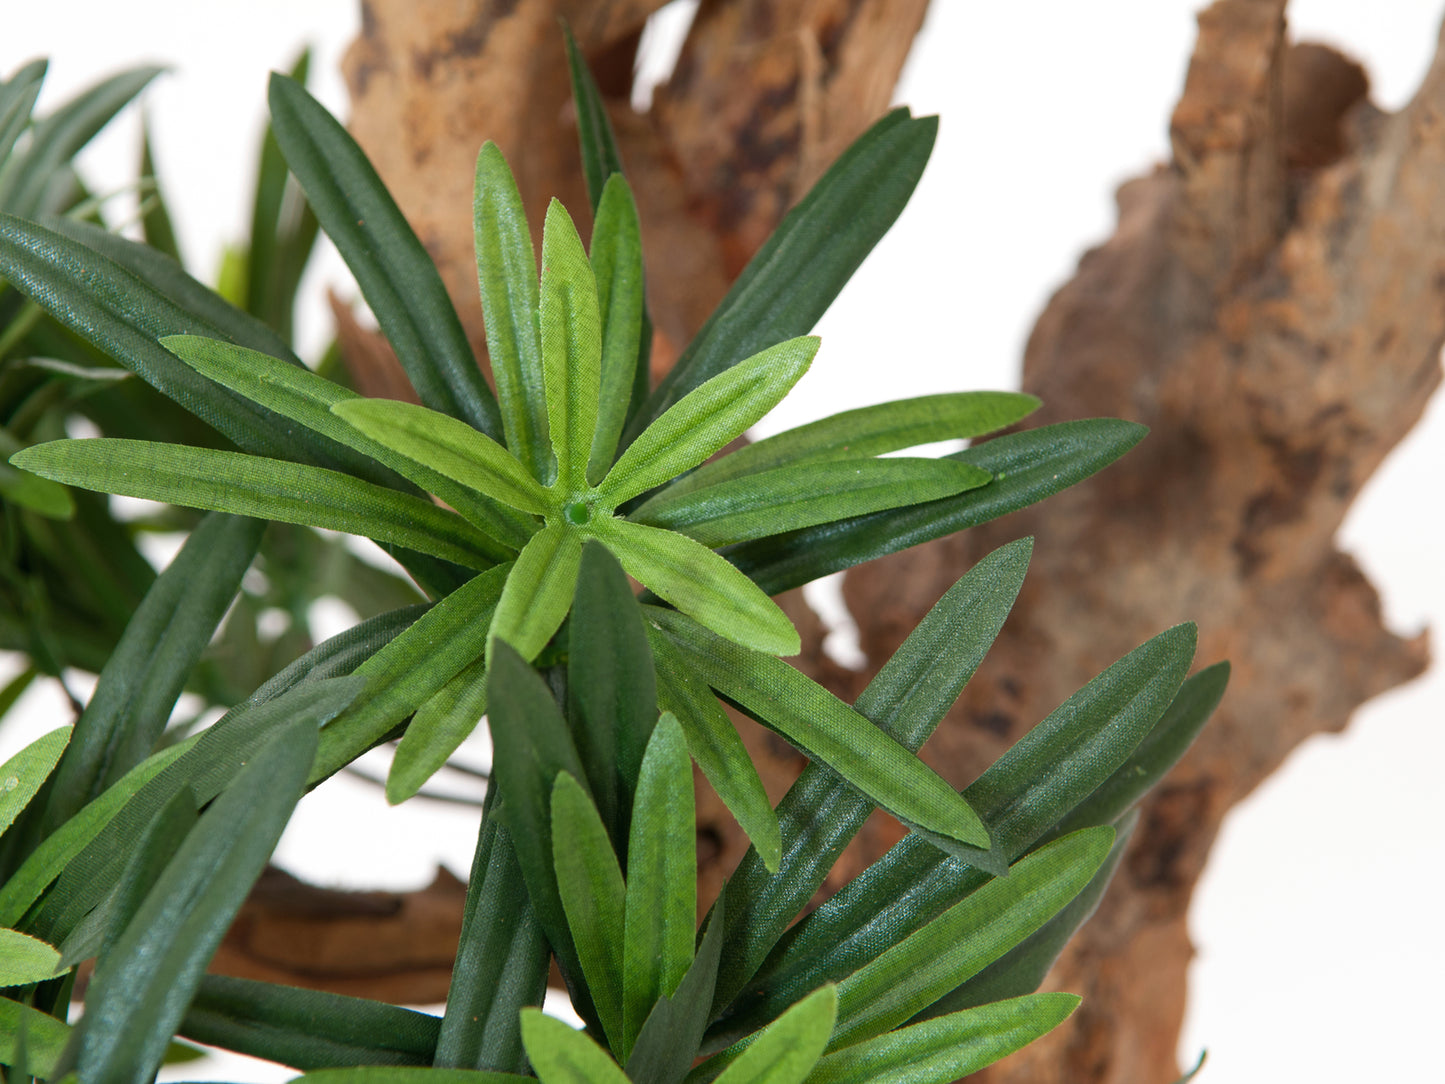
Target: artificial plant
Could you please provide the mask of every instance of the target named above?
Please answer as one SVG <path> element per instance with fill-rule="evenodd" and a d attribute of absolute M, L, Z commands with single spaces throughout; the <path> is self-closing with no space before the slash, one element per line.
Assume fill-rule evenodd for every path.
<path fill-rule="evenodd" d="M 907 201 L 932 145 L 934 122 L 893 111 L 846 152 L 782 224 L 663 382 L 646 389 L 648 329 L 637 216 L 595 88 L 571 50 L 593 220 L 588 249 L 559 203 L 548 209 L 538 277 L 529 227 L 504 159 L 489 145 L 478 156 L 474 230 L 495 394 L 483 378 L 434 267 L 357 145 L 295 80 L 272 77 L 275 144 L 354 273 L 422 405 L 365 399 L 307 369 L 262 326 L 167 265 L 168 275 L 139 277 L 87 239 L 23 217 L 0 217 L 0 274 L 65 327 L 212 425 L 231 447 L 106 438 L 38 443 L 11 456 L 13 466 L 56 484 L 168 501 L 209 511 L 137 608 L 74 729 L 54 732 L 16 758 L 0 893 L 0 936 L 24 951 L 0 1010 L 0 1061 L 37 1075 L 99 1081 L 148 1080 L 175 1034 L 282 1061 L 319 1080 L 730 1081 L 952 1080 L 1042 1035 L 1074 1008 L 1071 995 L 1033 993 L 1050 961 L 1097 901 L 1129 835 L 1130 808 L 1182 753 L 1223 692 L 1221 666 L 1191 677 L 1193 626 L 1171 628 L 1124 657 L 1064 703 L 960 795 L 914 755 L 982 660 L 1019 591 L 1031 546 L 1021 539 L 988 555 L 947 593 L 852 706 L 782 662 L 799 638 L 769 594 L 1032 503 L 1098 470 L 1144 436 L 1139 426 L 1102 419 L 1009 434 L 943 458 L 879 458 L 926 442 L 983 435 L 1021 420 L 1037 401 L 1005 392 L 933 396 L 856 411 L 784 433 L 702 465 L 783 397 L 818 350 L 804 335 Z M 411 797 L 485 714 L 495 752 L 449 999 L 442 1017 L 363 1000 L 203 974 L 205 966 L 301 795 L 380 742 L 400 738 L 386 790 L 394 802 Z M 179 667 L 164 643 L 178 620 L 204 642 L 197 596 L 234 591 L 270 520 L 347 531 L 388 547 L 429 598 L 366 620 L 279 670 L 207 730 L 157 749 L 170 704 L 142 692 Z M 692 764 L 698 765 L 750 835 L 754 846 L 696 933 Z M 906 840 L 817 911 L 790 925 L 874 806 L 910 827 Z M 775 810 L 718 698 L 786 737 L 813 761 Z M 555 958 L 586 1034 L 536 1013 Z M 81 1022 L 64 1021 L 76 964 L 97 959 Z"/>

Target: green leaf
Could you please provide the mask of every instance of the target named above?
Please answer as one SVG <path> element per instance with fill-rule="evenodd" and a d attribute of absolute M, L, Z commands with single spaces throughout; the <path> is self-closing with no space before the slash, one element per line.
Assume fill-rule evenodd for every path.
<path fill-rule="evenodd" d="M 598 486 L 598 498 L 613 507 L 666 482 L 703 462 L 775 408 L 807 370 L 821 342 L 815 337 L 800 337 L 780 343 L 739 362 L 687 393 L 633 441 Z"/>
<path fill-rule="evenodd" d="M 1197 635 L 1193 625 L 1181 625 L 1160 634 L 1108 668 L 1027 733 L 963 793 L 988 827 L 995 851 L 1014 861 L 1029 851 L 1047 831 L 1125 763 L 1173 699 L 1189 667 Z M 929 844 L 910 835 L 791 930 L 750 983 L 751 992 L 736 1002 L 734 1011 L 742 1016 L 771 1015 L 823 981 L 846 975 L 871 959 L 880 940 L 896 942 L 989 881 L 988 873 L 950 858 Z"/>
<path fill-rule="evenodd" d="M 87 1010 L 62 1061 L 62 1068 L 74 1068 L 86 1081 L 149 1081 L 155 1072 L 216 947 L 272 851 L 302 791 L 316 744 L 315 721 L 303 718 L 278 728 L 214 801 L 179 850 L 109 954 L 99 961 L 87 998 Z"/>
<path fill-rule="evenodd" d="M 557 464 L 557 484 L 564 492 L 579 493 L 587 489 L 587 467 L 598 418 L 602 341 L 602 328 L 597 289 L 590 263 L 574 224 L 560 202 L 555 199 L 550 202 L 544 227 L 543 258 L 540 299 L 540 335 L 549 436 Z"/>
<path fill-rule="evenodd" d="M 484 656 L 468 664 L 418 708 L 398 746 L 387 776 L 386 794 L 389 804 L 399 804 L 415 795 L 430 778 L 443 767 L 448 759 L 477 726 L 486 711 L 486 664 Z"/>
<path fill-rule="evenodd" d="M 613 174 L 623 173 L 615 137 L 598 87 L 579 49 L 569 26 L 563 21 L 563 30 L 579 135 L 581 164 L 594 216 L 600 214 L 599 207 L 605 197 L 605 186 Z"/>
<path fill-rule="evenodd" d="M 831 1051 L 880 1035 L 900 1025 L 1016 945 L 1082 890 L 1106 857 L 1115 837 L 1111 828 L 1088 829 L 1049 844 L 1014 864 L 1008 877 L 994 879 L 919 930 L 889 946 L 866 965 L 840 982 L 838 988 L 838 1023 L 828 1047 Z"/>
<path fill-rule="evenodd" d="M 30 124 L 32 112 L 48 67 L 48 62 L 43 59 L 37 59 L 22 66 L 6 81 L 0 84 L 0 168 L 5 165 L 20 135 Z"/>
<path fill-rule="evenodd" d="M 225 614 L 260 544 L 264 523 L 211 514 L 197 526 L 173 561 L 152 585 L 107 662 L 57 770 L 42 823 L 48 834 L 151 754 L 186 683 Z"/>
<path fill-rule="evenodd" d="M 658 716 L 655 670 L 640 606 L 621 566 L 604 546 L 592 541 L 584 543 L 570 621 L 567 692 L 567 716 L 594 800 L 615 844 L 621 849 L 626 846 L 628 818 L 644 752 Z"/>
<path fill-rule="evenodd" d="M 371 464 L 369 471 L 350 471 L 384 485 L 393 481 L 374 467 L 379 462 L 447 503 L 490 537 L 515 550 L 523 544 L 531 531 L 524 517 L 481 497 L 474 491 L 371 438 L 331 411 L 334 404 L 361 398 L 357 394 L 303 368 L 250 349 L 196 336 L 169 336 L 160 341 L 194 370 L 243 396 L 361 455 L 348 458 Z"/>
<path fill-rule="evenodd" d="M 310 217 L 313 233 L 315 226 L 314 215 L 304 216 L 298 213 L 297 204 L 304 205 L 297 182 L 293 180 L 272 129 L 268 123 L 260 145 L 247 250 L 246 309 L 290 338 L 295 285 L 301 269 L 287 267 L 287 234 L 296 228 L 296 218 Z M 288 75 L 300 85 L 305 86 L 310 64 L 310 49 L 304 49 Z"/>
<path fill-rule="evenodd" d="M 704 487 L 777 468 L 815 462 L 876 456 L 938 441 L 980 436 L 1015 423 L 1038 408 L 1040 401 L 1031 395 L 1008 392 L 968 392 L 940 394 L 889 402 L 843 412 L 752 443 L 700 466 L 696 471 L 676 481 L 636 511 L 641 515 L 658 501 L 670 501 Z"/>
<path fill-rule="evenodd" d="M 595 281 L 602 326 L 601 367 L 598 417 L 587 469 L 587 481 L 595 485 L 607 474 L 615 456 L 641 363 L 645 314 L 644 270 L 637 210 L 627 183 L 619 173 L 607 180 L 595 215 L 589 257 Z"/>
<path fill-rule="evenodd" d="M 360 1066 L 351 1068 L 324 1069 L 306 1073 L 293 1079 L 287 1084 L 528 1084 L 536 1079 L 534 1076 L 494 1071 L 473 1071 L 457 1069 L 440 1069 L 413 1067 L 395 1067 Z"/>
<path fill-rule="evenodd" d="M 492 437 L 501 437 L 501 421 L 495 400 L 485 382 L 436 267 L 355 140 L 298 82 L 273 72 L 269 90 L 272 130 L 289 166 L 302 185 L 320 223 L 340 251 L 423 404 L 439 412 L 463 420 Z"/>
<path fill-rule="evenodd" d="M 156 172 L 148 113 L 143 111 L 141 125 L 141 153 L 139 169 L 139 176 L 142 182 L 149 182 L 149 191 L 142 203 L 141 223 L 142 234 L 145 244 L 179 263 L 183 263 L 169 209 Z"/>
<path fill-rule="evenodd" d="M 203 976 L 195 997 L 180 1024 L 178 1033 L 189 1039 L 301 1069 L 356 1065 L 430 1065 L 441 1021 L 431 1015 L 365 999 L 220 975 Z"/>
<path fill-rule="evenodd" d="M 534 317 L 539 309 L 537 265 L 526 215 L 512 172 L 497 146 L 488 140 L 479 151 L 476 168 L 473 211 L 476 259 L 490 364 L 496 385 L 506 443 L 536 481 L 547 481 L 550 463 L 541 343 Z"/>
<path fill-rule="evenodd" d="M 603 1049 L 584 1034 L 536 1009 L 523 1009 L 521 1030 L 528 1057 L 542 1084 L 628 1084 L 627 1077 Z"/>
<path fill-rule="evenodd" d="M 500 598 L 510 567 L 503 565 L 481 574 L 444 598 L 357 667 L 355 674 L 366 679 L 366 694 L 322 729 L 317 758 L 307 782 L 313 784 L 327 777 L 373 746 L 484 653 L 489 619 Z"/>
<path fill-rule="evenodd" d="M 692 768 L 683 732 L 674 716 L 665 713 L 654 729 L 643 761 L 632 814 L 627 855 L 625 934 L 621 948 L 623 1036 L 618 1055 L 625 1064 L 642 1027 L 659 998 L 673 996 L 693 962 L 697 905 L 696 827 Z"/>
<path fill-rule="evenodd" d="M 912 119 L 902 107 L 884 116 L 838 158 L 808 194 L 792 209 L 734 283 L 732 288 L 631 423 L 626 443 L 694 389 L 743 358 L 810 331 L 869 252 L 897 218 L 917 183 L 936 137 L 937 118 Z"/>
<path fill-rule="evenodd" d="M 739 735 L 709 687 L 700 680 L 663 630 L 648 626 L 649 641 L 656 661 L 659 704 L 680 719 L 688 743 L 689 753 L 745 833 L 767 868 L 776 872 L 782 849 L 779 825 L 756 768 Z M 786 917 L 790 922 L 796 911 Z"/>
<path fill-rule="evenodd" d="M 489 568 L 495 563 L 487 554 L 492 542 L 459 516 L 418 497 L 387 489 L 335 471 L 240 453 L 144 441 L 100 438 L 85 440 L 60 440 L 30 447 L 11 458 L 17 466 L 77 487 L 212 510 L 337 530 L 407 547 L 476 569 Z"/>
<path fill-rule="evenodd" d="M 603 823 L 586 793 L 574 777 L 563 770 L 556 775 L 551 794 L 552 853 L 559 893 L 587 985 L 610 1046 L 624 1058 L 628 1045 L 623 1027 L 624 965 L 623 928 L 626 893 L 622 873 Z M 691 931 L 689 927 L 687 952 L 691 956 Z"/>
<path fill-rule="evenodd" d="M 775 655 L 796 655 L 802 649 L 799 635 L 784 612 L 755 585 L 715 552 L 683 535 L 618 519 L 599 518 L 590 525 L 592 532 L 614 553 L 628 574 L 705 627 L 743 646 Z"/>
<path fill-rule="evenodd" d="M 536 533 L 520 553 L 509 575 L 488 634 L 488 653 L 494 640 L 503 639 L 529 661 L 536 657 L 565 619 L 576 586 L 581 557 L 582 537 L 573 529 L 560 525 L 551 525 Z"/>
<path fill-rule="evenodd" d="M 708 632 L 679 614 L 649 606 L 647 616 L 670 637 L 691 666 L 711 685 L 769 728 L 776 730 L 812 758 L 822 761 L 878 805 L 900 819 L 976 847 L 989 848 L 989 833 L 968 803 L 911 752 L 858 713 L 792 667 L 773 656 L 741 648 Z"/>
<path fill-rule="evenodd" d="M 12 1000 L 0 998 L 0 1065 L 16 1065 L 19 1061 L 20 1035 L 24 1035 L 26 1046 L 26 1069 L 33 1074 L 38 1074 L 46 1079 L 54 1079 L 56 1075 L 52 1071 L 70 1037 L 72 1029 L 57 1018 Z"/>
<path fill-rule="evenodd" d="M 706 923 L 694 960 L 673 995 L 660 998 L 653 1007 L 642 1027 L 625 1066 L 626 1075 L 635 1084 L 678 1084 L 686 1074 L 697 1054 L 709 1017 L 723 940 L 725 902 L 719 897 Z"/>
<path fill-rule="evenodd" d="M 728 552 L 727 558 L 770 594 L 776 594 L 840 570 L 986 522 L 1057 493 L 1103 468 L 1134 446 L 1148 432 L 1142 425 L 1111 419 L 1094 419 L 1056 424 L 996 438 L 947 458 L 980 468 L 994 476 L 990 484 L 944 500 L 885 511 L 742 544 Z"/>
<path fill-rule="evenodd" d="M 0 722 L 8 714 L 33 682 L 38 672 L 32 664 L 11 677 L 0 691 Z"/>
<path fill-rule="evenodd" d="M 808 1079 L 808 1084 L 947 1084 L 985 1067 L 1041 1037 L 1071 1015 L 1082 999 L 1069 993 L 1043 993 L 987 1005 L 901 1028 L 823 1056 Z"/>
<path fill-rule="evenodd" d="M 785 466 L 693 490 L 675 499 L 665 492 L 629 517 L 635 521 L 684 533 L 707 546 L 717 547 L 897 507 L 942 499 L 990 483 L 992 476 L 970 465 L 943 459 L 913 458 L 863 458 Z"/>
<path fill-rule="evenodd" d="M 540 484 L 508 450 L 466 424 L 416 405 L 390 400 L 356 398 L 335 403 L 330 409 L 340 418 L 366 436 L 433 471 L 513 507 L 530 513 L 545 514 L 552 505 Z"/>
<path fill-rule="evenodd" d="M 61 954 L 56 949 L 42 941 L 12 929 L 0 929 L 0 987 L 22 986 L 45 981 L 61 973 Z"/>
<path fill-rule="evenodd" d="M 446 1008 L 432 1065 L 451 1068 L 489 1068 L 521 1073 L 527 1069 L 520 1033 L 520 1009 L 543 1004 L 551 955 L 527 891 L 510 832 L 494 813 L 496 788 L 489 788 L 469 881 L 459 945 L 446 1002 Z"/>
<path fill-rule="evenodd" d="M 4 833 L 29 803 L 44 782 L 50 775 L 70 740 L 73 727 L 65 726 L 51 731 L 32 742 L 0 766 L 0 834 Z"/>
<path fill-rule="evenodd" d="M 0 462 L 0 496 L 7 504 L 20 506 L 52 519 L 71 520 L 75 513 L 75 504 L 68 490 L 63 486 Z M 20 443 L 9 438 L 8 432 L 0 435 L 0 454 L 12 453 L 21 447 Z"/>
<path fill-rule="evenodd" d="M 719 1084 L 798 1084 L 806 1078 L 819 1060 L 833 1030 L 839 1003 L 838 989 L 828 984 L 795 1005 L 752 1039 L 748 1047 L 716 1078 Z"/>
<path fill-rule="evenodd" d="M 938 601 L 860 695 L 853 707 L 910 750 L 917 751 L 949 710 L 997 637 L 1022 585 L 1032 549 L 1031 538 L 1001 546 L 977 563 Z M 747 853 L 722 892 L 729 899 L 728 954 L 718 979 L 719 1010 L 740 992 L 795 917 L 802 911 L 875 806 L 823 764 L 810 763 L 779 804 L 776 815 L 785 844 L 780 865 L 757 848 Z"/>
<path fill-rule="evenodd" d="M 0 179 L 0 209 L 24 219 L 63 210 L 68 186 L 55 184 L 58 177 L 63 177 L 75 155 L 164 69 L 153 66 L 143 66 L 121 72 L 91 86 L 52 113 L 34 123 L 26 149 L 10 161 Z"/>

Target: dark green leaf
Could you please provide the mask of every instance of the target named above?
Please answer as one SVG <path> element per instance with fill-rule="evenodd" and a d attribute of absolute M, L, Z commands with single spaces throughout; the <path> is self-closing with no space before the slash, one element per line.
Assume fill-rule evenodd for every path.
<path fill-rule="evenodd" d="M 1075 1010 L 1081 999 L 1069 993 L 1047 993 L 991 1004 L 905 1027 L 823 1056 L 809 1080 L 809 1084 L 946 1084 L 979 1070 L 1025 1046 L 1052 1030 Z"/>
<path fill-rule="evenodd" d="M 522 1035 L 529 1059 L 542 1084 L 628 1084 L 627 1077 L 603 1049 L 584 1034 L 536 1009 L 524 1009 L 522 1013 Z"/>
<path fill-rule="evenodd" d="M 693 962 L 673 996 L 659 999 L 644 1023 L 625 1066 L 628 1078 L 635 1084 L 676 1084 L 684 1077 L 697 1054 L 709 1017 L 723 940 L 725 908 L 723 899 L 718 898 L 708 919 Z"/>
<path fill-rule="evenodd" d="M 843 154 L 786 217 L 740 275 L 729 292 L 628 427 L 627 444 L 690 391 L 742 359 L 795 336 L 807 334 L 904 207 L 920 177 L 936 136 L 937 118 L 913 119 L 900 107 L 879 120 Z"/>
<path fill-rule="evenodd" d="M 358 1066 L 360 1067 L 316 1070 L 295 1078 L 287 1084 L 531 1084 L 536 1078 L 532 1076 L 493 1071 L 473 1071 L 457 1069 Z"/>
<path fill-rule="evenodd" d="M 142 183 L 148 183 L 149 191 L 142 203 L 141 226 L 142 236 L 146 245 L 179 263 L 183 263 L 170 213 L 156 170 L 152 149 L 149 115 L 142 113 L 141 150 L 139 173 Z"/>
<path fill-rule="evenodd" d="M 11 458 L 17 466 L 77 487 L 194 507 L 337 530 L 403 546 L 476 569 L 490 568 L 495 562 L 488 554 L 493 542 L 459 516 L 428 501 L 327 469 L 235 452 L 145 441 L 99 438 L 87 440 L 60 440 L 30 447 Z"/>
<path fill-rule="evenodd" d="M 636 382 L 645 320 L 644 270 L 637 210 L 627 183 L 620 174 L 607 180 L 600 205 L 596 209 L 589 256 L 595 280 L 602 325 L 601 369 L 597 428 L 592 440 L 587 475 L 588 482 L 595 485 L 606 475 L 613 462 Z"/>
<path fill-rule="evenodd" d="M 43 59 L 37 59 L 24 65 L 14 73 L 8 81 L 0 84 L 0 167 L 4 166 L 20 135 L 30 123 L 32 111 L 48 67 L 48 62 Z"/>
<path fill-rule="evenodd" d="M 587 469 L 598 418 L 602 343 L 602 326 L 596 285 L 590 263 L 574 224 L 561 203 L 554 198 L 549 205 L 544 227 L 539 326 L 549 436 L 557 464 L 557 483 L 565 490 L 579 494 L 588 488 Z"/>
<path fill-rule="evenodd" d="M 496 639 L 504 640 L 529 661 L 536 657 L 565 619 L 577 583 L 583 538 L 574 530 L 564 525 L 550 525 L 537 532 L 522 550 L 513 566 L 496 608 L 488 638 L 489 647 Z"/>
<path fill-rule="evenodd" d="M 755 473 L 691 491 L 676 499 L 664 493 L 630 516 L 635 521 L 684 533 L 709 547 L 717 547 L 898 507 L 938 500 L 987 484 L 992 476 L 972 466 L 948 460 L 909 457 L 810 462 Z"/>
<path fill-rule="evenodd" d="M 371 1000 L 219 975 L 205 975 L 179 1027 L 179 1034 L 195 1041 L 262 1058 L 302 1070 L 332 1066 L 365 1065 L 430 1065 L 441 1022 L 434 1016 Z"/>
<path fill-rule="evenodd" d="M 477 726 L 486 710 L 486 664 L 484 656 L 468 664 L 418 708 L 399 744 L 387 776 L 386 795 L 389 803 L 398 804 L 415 795 L 430 778 L 443 767 L 448 759 Z"/>
<path fill-rule="evenodd" d="M 837 571 L 977 525 L 1051 496 L 1103 468 L 1134 446 L 1148 431 L 1141 425 L 1110 419 L 1096 419 L 1058 424 L 996 438 L 949 457 L 993 474 L 993 483 L 944 500 L 882 512 L 742 544 L 725 555 L 765 591 L 774 595 Z"/>
<path fill-rule="evenodd" d="M 28 804 L 54 769 L 70 739 L 72 727 L 60 727 L 33 741 L 0 766 L 0 834 L 4 833 Z"/>
<path fill-rule="evenodd" d="M 911 752 L 815 682 L 774 656 L 749 651 L 714 635 L 680 614 L 649 606 L 646 616 L 668 634 L 688 662 L 712 687 L 807 753 L 811 759 L 821 760 L 878 805 L 905 821 L 977 847 L 989 847 L 989 833 L 968 803 Z"/>
<path fill-rule="evenodd" d="M 568 26 L 564 22 L 563 29 L 574 103 L 576 109 L 582 168 L 593 213 L 597 215 L 605 194 L 605 186 L 611 175 L 623 173 L 615 137 L 600 92 Z"/>
<path fill-rule="evenodd" d="M 999 632 L 1021 588 L 1032 549 L 1032 539 L 1007 543 L 981 560 L 952 587 L 927 614 L 855 702 L 854 709 L 915 752 L 933 731 L 979 666 Z M 875 806 L 826 766 L 812 762 L 778 805 L 777 816 L 786 845 L 780 866 L 754 849 L 745 856 L 722 893 L 729 899 L 728 954 L 718 979 L 719 1010 L 738 994 L 796 916 L 802 911 Z"/>
<path fill-rule="evenodd" d="M 246 258 L 247 274 L 245 301 L 247 310 L 287 336 L 290 332 L 293 296 L 287 287 L 292 285 L 299 273 L 284 266 L 287 227 L 295 224 L 286 221 L 299 195 L 272 129 L 269 124 L 261 140 Z M 305 86 L 309 69 L 310 50 L 306 48 L 288 74 L 300 85 Z"/>
<path fill-rule="evenodd" d="M 287 163 L 304 189 L 316 216 L 346 261 L 422 403 L 499 439 L 502 431 L 496 402 L 485 382 L 436 267 L 355 140 L 298 82 L 273 72 L 269 95 L 273 131 Z"/>
<path fill-rule="evenodd" d="M 506 445 L 537 481 L 548 481 L 550 461 L 541 343 L 535 318 L 539 308 L 537 265 L 526 215 L 512 172 L 497 146 L 488 140 L 479 151 L 475 175 L 473 213 L 476 259 L 490 364 L 495 379 Z"/>

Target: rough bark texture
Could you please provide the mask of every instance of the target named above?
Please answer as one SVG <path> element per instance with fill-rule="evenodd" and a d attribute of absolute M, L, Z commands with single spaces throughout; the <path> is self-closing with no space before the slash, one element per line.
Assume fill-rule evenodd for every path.
<path fill-rule="evenodd" d="M 1200 16 L 1200 39 L 1172 125 L 1173 161 L 1119 190 L 1119 229 L 1051 300 L 1026 348 L 1025 387 L 1048 404 L 1033 424 L 1098 414 L 1132 418 L 1153 427 L 1146 445 L 1094 480 L 999 523 L 852 572 L 844 589 L 872 666 L 879 666 L 945 589 L 986 551 L 1023 534 L 1037 536 L 1031 575 L 998 645 L 923 754 L 945 776 L 963 785 L 1076 688 L 1145 638 L 1183 619 L 1201 626 L 1200 663 L 1231 658 L 1235 674 L 1222 709 L 1182 766 L 1146 805 L 1133 847 L 1101 909 L 1048 982 L 1086 995 L 1082 1009 L 1053 1036 L 983 1074 L 990 1083 L 1152 1084 L 1172 1078 L 1190 948 L 1184 923 L 1187 904 L 1223 815 L 1311 732 L 1342 729 L 1359 703 L 1422 672 L 1425 640 L 1400 641 L 1382 627 L 1376 593 L 1332 540 L 1346 509 L 1381 459 L 1418 418 L 1438 379 L 1445 331 L 1445 60 L 1437 59 L 1413 103 L 1391 116 L 1368 104 L 1363 72 L 1333 50 L 1287 43 L 1283 0 L 1219 0 Z M 628 75 L 641 17 L 656 4 L 560 3 L 548 0 L 422 6 L 372 0 L 348 70 L 356 96 L 355 129 L 441 264 L 475 336 L 480 337 L 468 226 L 472 156 L 483 138 L 495 138 L 511 158 L 536 223 L 547 194 L 583 210 L 555 14 L 565 11 L 600 71 L 644 217 L 660 365 L 670 359 L 809 179 L 885 107 L 924 2 L 705 0 L 675 75 L 643 116 L 625 109 Z M 286 979 L 392 998 L 439 999 L 459 918 L 441 906 L 419 924 L 398 908 L 366 919 L 408 930 L 366 985 L 333 982 L 326 963 Z M 704 885 L 712 891 L 742 853 L 742 838 L 718 802 L 704 793 L 698 814 Z M 805 637 L 804 668 L 847 697 L 868 677 L 839 669 L 821 652 L 822 629 L 796 596 L 786 602 Z M 802 764 L 792 748 L 753 727 L 745 733 L 775 799 Z M 876 816 L 829 880 L 834 888 L 898 838 L 898 826 Z M 424 995 L 395 976 L 412 972 L 441 975 Z M 256 956 L 263 917 L 236 944 Z"/>

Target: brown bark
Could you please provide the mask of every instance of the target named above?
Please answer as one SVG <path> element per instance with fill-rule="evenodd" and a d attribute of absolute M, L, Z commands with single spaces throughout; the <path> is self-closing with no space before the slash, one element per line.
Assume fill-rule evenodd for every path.
<path fill-rule="evenodd" d="M 1030 578 L 990 658 L 923 752 L 944 776 L 964 784 L 1076 688 L 1145 638 L 1183 619 L 1200 624 L 1200 664 L 1230 658 L 1235 672 L 1225 704 L 1188 758 L 1146 804 L 1133 847 L 1107 899 L 1048 982 L 1086 995 L 1082 1009 L 1054 1035 L 984 1074 L 986 1080 L 1152 1084 L 1172 1078 L 1189 955 L 1184 913 L 1222 816 L 1311 732 L 1342 729 L 1359 703 L 1423 670 L 1427 645 L 1385 631 L 1374 590 L 1332 540 L 1346 509 L 1381 459 L 1417 419 L 1437 382 L 1445 329 L 1445 60 L 1438 57 L 1413 103 L 1389 116 L 1371 106 L 1361 70 L 1329 49 L 1287 43 L 1283 0 L 1219 0 L 1200 17 L 1200 39 L 1172 125 L 1172 162 L 1120 189 L 1118 230 L 1052 299 L 1027 345 L 1024 386 L 1047 403 L 1036 423 L 1095 415 L 1130 417 L 1153 427 L 1147 444 L 1095 479 L 1007 520 L 855 570 L 844 589 L 873 668 L 881 664 L 949 584 L 991 548 L 1025 533 L 1037 536 Z M 884 107 L 924 4 L 705 0 L 677 73 L 648 115 L 613 112 L 644 218 L 660 359 L 675 353 L 806 182 Z M 483 137 L 495 137 L 512 160 L 536 223 L 544 196 L 559 192 L 575 214 L 583 209 L 551 2 L 455 4 L 437 25 L 435 10 L 373 0 L 348 68 L 357 98 L 355 129 L 434 253 L 477 334 L 468 222 L 471 158 Z M 643 5 L 578 4 L 565 6 L 589 53 L 624 74 Z M 704 793 L 698 819 L 711 887 L 741 854 L 742 839 L 717 802 Z M 816 622 L 796 598 L 788 603 L 809 646 L 802 665 L 846 696 L 866 680 L 827 661 Z M 801 764 L 793 749 L 754 728 L 746 734 L 775 799 Z M 897 838 L 898 827 L 876 817 L 830 880 L 834 888 Z M 454 943 L 456 921 L 410 930 L 415 944 Z M 396 999 L 394 980 L 380 977 L 366 992 Z M 405 972 L 412 957 L 405 948 L 386 967 Z"/>

